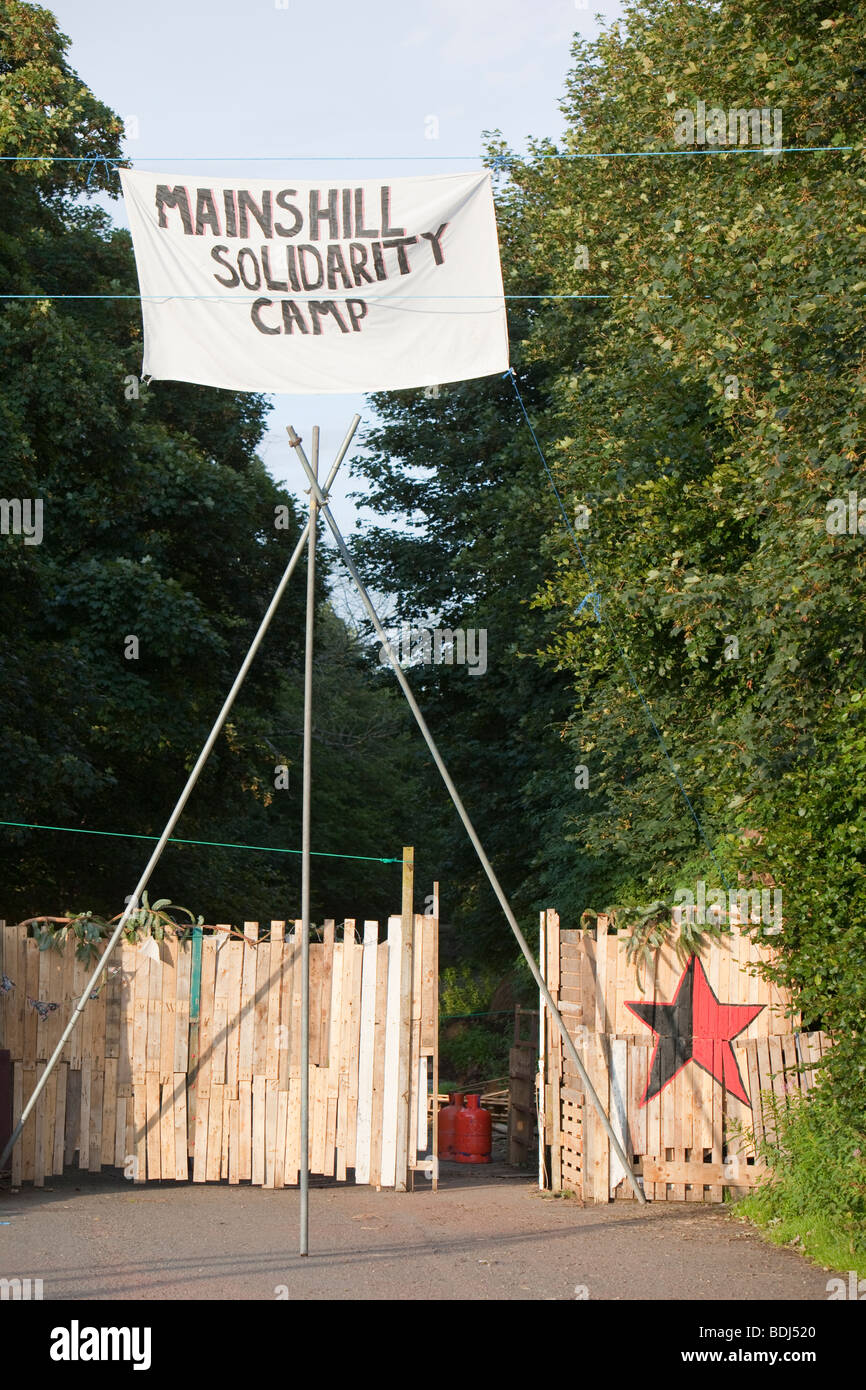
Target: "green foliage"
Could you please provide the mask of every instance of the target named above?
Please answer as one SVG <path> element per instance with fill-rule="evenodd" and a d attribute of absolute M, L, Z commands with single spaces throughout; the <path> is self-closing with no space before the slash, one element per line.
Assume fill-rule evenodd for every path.
<path fill-rule="evenodd" d="M 89 910 L 61 917 L 38 917 L 20 925 L 27 925 L 40 951 L 53 950 L 62 951 L 68 939 L 75 941 L 75 957 L 88 965 L 95 963 L 100 954 L 99 944 L 112 935 L 123 914 L 119 913 L 112 919 L 106 920 Z M 134 944 L 147 935 L 160 942 L 168 935 L 176 936 L 180 942 L 188 940 L 193 925 L 201 926 L 204 920 L 201 916 L 197 917 L 188 909 L 172 903 L 167 898 L 159 899 L 150 905 L 146 890 L 142 895 L 142 903 L 129 914 L 123 930 L 124 939 Z M 188 922 L 178 922 L 176 914 L 180 914 Z"/>
<path fill-rule="evenodd" d="M 489 627 L 490 676 L 460 684 L 447 669 L 417 675 L 417 684 L 508 891 L 527 921 L 540 905 L 558 905 L 566 923 L 615 902 L 637 964 L 667 928 L 661 904 L 697 879 L 782 888 L 784 921 L 777 978 L 795 990 L 808 1021 L 833 1033 L 832 1085 L 849 1123 L 862 1129 L 866 1091 L 863 876 L 866 551 L 862 536 L 827 533 L 827 501 L 863 493 L 866 422 L 866 331 L 862 310 L 865 86 L 862 82 L 863 9 L 795 3 L 643 0 L 592 41 L 576 40 L 563 103 L 564 138 L 533 140 L 524 159 L 491 132 L 487 162 L 509 154 L 509 174 L 494 174 L 505 287 L 509 295 L 609 295 L 599 299 L 510 301 L 511 362 L 567 509 L 588 508 L 579 557 L 556 509 L 508 384 L 490 380 L 443 388 L 435 401 L 407 392 L 377 399 L 384 424 L 372 434 L 374 505 L 413 516 L 411 535 L 374 529 L 365 543 L 369 575 L 398 593 L 402 619 L 440 613 L 449 626 L 472 621 Z M 674 112 L 703 103 L 728 110 L 782 108 L 784 146 L 853 146 L 851 153 L 683 155 L 637 159 L 556 157 L 674 148 Z M 479 960 L 509 948 L 487 888 L 450 823 L 441 838 L 457 888 L 456 918 L 462 950 Z M 574 787 L 574 764 L 588 766 L 589 788 Z M 598 591 L 602 621 L 581 601 Z M 662 753 L 649 713 L 674 765 Z"/>
<path fill-rule="evenodd" d="M 464 965 L 446 967 L 440 971 L 439 986 L 439 1006 L 440 1016 L 445 1018 L 482 1012 L 488 1008 L 498 980 L 494 972 Z"/>
<path fill-rule="evenodd" d="M 468 1089 L 508 1075 L 509 1032 L 475 1021 L 452 1026 L 440 1035 L 440 1075 L 453 1079 L 453 1086 Z"/>
<path fill-rule="evenodd" d="M 811 754 L 783 772 L 776 787 L 755 796 L 749 808 L 749 821 L 762 829 L 738 841 L 739 863 L 757 876 L 771 871 L 785 886 L 783 932 L 779 940 L 779 961 L 766 972 L 793 992 L 805 1021 L 819 1021 L 835 1042 L 826 1064 L 837 1104 L 849 1122 L 866 1132 L 866 980 L 863 969 L 863 944 L 866 939 L 866 867 L 863 860 L 863 826 L 866 821 L 866 695 L 855 690 L 814 728 Z"/>
<path fill-rule="evenodd" d="M 489 1015 L 496 987 L 501 983 L 501 973 L 488 967 L 464 964 L 441 968 L 439 988 L 439 1009 L 440 1077 L 454 1079 L 439 1086 L 470 1088 L 508 1074 L 510 1042 L 513 1028 L 512 1013 Z M 466 1017 L 474 1014 L 487 1015 L 479 1018 Z"/>
<path fill-rule="evenodd" d="M 866 1274 L 866 1138 L 863 1131 L 851 1125 L 829 1087 L 824 1084 L 808 1098 L 794 1096 L 787 1104 L 768 1094 L 763 1100 L 771 1109 L 776 1137 L 759 1145 L 759 1156 L 772 1167 L 772 1180 L 736 1205 L 738 1214 L 757 1223 L 774 1243 L 794 1246 L 819 1263 L 840 1270 L 855 1269 L 860 1276 Z"/>

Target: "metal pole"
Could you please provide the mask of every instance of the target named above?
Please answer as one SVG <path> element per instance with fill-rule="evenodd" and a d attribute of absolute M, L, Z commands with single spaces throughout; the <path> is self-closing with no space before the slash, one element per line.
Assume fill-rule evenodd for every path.
<path fill-rule="evenodd" d="M 416 721 L 508 922 L 561 1036 L 564 1049 L 575 1067 L 613 1149 L 624 1169 L 636 1198 L 643 1205 L 646 1200 L 642 1188 L 630 1165 L 623 1148 L 597 1095 L 559 1011 L 555 1004 L 494 871 L 418 706 L 408 681 L 389 643 L 377 613 L 310 467 L 301 445 L 297 443 L 294 447 L 346 566 L 355 583 L 377 635 L 382 643 Z"/>
<path fill-rule="evenodd" d="M 300 1164 L 300 1256 L 308 1256 L 309 1187 L 309 971 L 310 891 L 310 843 L 313 669 L 315 598 L 315 559 L 317 532 L 317 500 L 315 492 L 310 489 L 307 562 L 303 742 L 303 785 L 302 808 L 301 970 L 302 984 L 301 1009 L 301 1101 Z M 312 430 L 312 467 L 314 478 L 318 478 L 319 450 L 319 426 Z"/>
<path fill-rule="evenodd" d="M 162 834 L 110 939 L 86 986 L 54 1051 L 22 1112 L 21 1117 L 0 1157 L 0 1172 L 3 1169 L 41 1093 L 93 991 L 96 982 L 105 969 L 110 956 L 139 900 L 207 760 L 268 628 L 307 541 L 309 522 L 304 529 L 230 690 Z M 356 414 L 339 452 L 325 486 L 326 493 L 334 479 L 361 418 Z"/>

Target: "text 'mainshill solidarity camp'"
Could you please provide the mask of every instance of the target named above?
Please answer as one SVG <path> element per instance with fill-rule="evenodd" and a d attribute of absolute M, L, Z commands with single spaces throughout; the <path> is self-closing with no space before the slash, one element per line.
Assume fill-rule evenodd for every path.
<path fill-rule="evenodd" d="M 392 191 L 390 185 L 381 185 L 375 217 L 369 226 L 364 187 L 311 189 L 302 207 L 295 201 L 296 189 L 263 190 L 258 201 L 248 189 L 224 189 L 217 193 L 210 187 L 158 184 L 155 191 L 158 226 L 168 228 L 170 215 L 179 218 L 184 235 L 219 237 L 210 254 L 218 269 L 213 272 L 214 281 L 228 289 L 267 290 L 275 294 L 350 290 L 388 280 L 392 274 L 410 275 L 414 257 L 431 256 L 436 267 L 444 263 L 443 237 L 448 222 L 411 236 L 404 227 L 392 225 Z M 282 301 L 283 328 L 273 326 L 262 315 L 273 302 L 264 298 L 252 304 L 251 319 L 261 334 L 309 330 L 301 310 L 290 300 Z M 346 308 L 353 331 L 357 331 L 368 310 L 363 299 L 346 299 Z M 232 247 L 222 241 L 250 239 L 253 223 L 271 245 Z M 313 316 L 313 332 L 321 332 L 321 317 Z"/>

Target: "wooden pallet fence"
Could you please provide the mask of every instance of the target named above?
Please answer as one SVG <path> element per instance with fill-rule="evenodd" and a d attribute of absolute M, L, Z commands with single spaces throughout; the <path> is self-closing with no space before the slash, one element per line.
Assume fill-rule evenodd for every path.
<path fill-rule="evenodd" d="M 766 1172 L 756 1156 L 757 1142 L 774 1132 L 775 1111 L 792 1092 L 807 1092 L 815 1082 L 815 1068 L 831 1043 L 826 1034 L 802 1032 L 792 1000 L 755 969 L 769 952 L 737 924 L 718 942 L 708 943 L 699 959 L 684 964 L 669 945 L 655 953 L 640 990 L 621 935 L 611 931 L 604 915 L 591 930 L 562 930 L 555 910 L 541 913 L 541 958 L 547 984 L 603 1106 L 650 1200 L 721 1202 L 725 1188 L 743 1191 L 757 1184 Z M 633 1194 L 592 1106 L 586 1103 L 581 1080 L 563 1051 L 559 1032 L 542 999 L 539 1038 L 540 1113 L 544 1123 L 539 1145 L 539 1186 L 570 1191 L 588 1201 L 633 1200 Z M 649 1006 L 676 1006 L 678 1011 L 651 1017 L 689 1038 L 691 1059 L 677 1069 L 662 1057 L 655 1062 L 657 1036 L 639 1014 Z M 726 1049 L 724 1035 L 742 1025 Z"/>
<path fill-rule="evenodd" d="M 30 1119 L 11 1159 L 13 1183 L 42 1183 L 71 1164 L 95 1173 L 105 1166 L 120 1168 L 131 1181 L 225 1181 L 277 1188 L 298 1183 L 300 1168 L 300 923 L 275 921 L 265 930 L 248 921 L 241 932 L 205 929 L 196 941 L 181 944 L 175 939 L 119 946 Z M 428 1072 L 437 1068 L 437 922 L 433 916 L 392 917 L 384 934 L 376 921 L 325 923 L 321 940 L 310 941 L 310 1170 L 315 1174 L 405 1190 L 428 1150 Z M 40 952 L 24 928 L 0 925 L 0 973 L 12 984 L 0 992 L 0 1047 L 10 1052 L 14 1123 L 19 1117 L 91 973 L 74 958 L 74 946 Z"/>

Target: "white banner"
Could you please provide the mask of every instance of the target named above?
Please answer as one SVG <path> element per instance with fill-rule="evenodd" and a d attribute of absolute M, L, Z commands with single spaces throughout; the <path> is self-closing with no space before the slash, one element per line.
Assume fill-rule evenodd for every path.
<path fill-rule="evenodd" d="M 437 385 L 508 370 L 507 325 L 490 176 L 487 172 L 375 181 L 325 181 L 221 179 L 120 170 L 138 270 L 144 326 L 143 375 L 238 390 L 286 393 L 358 392 Z"/>

